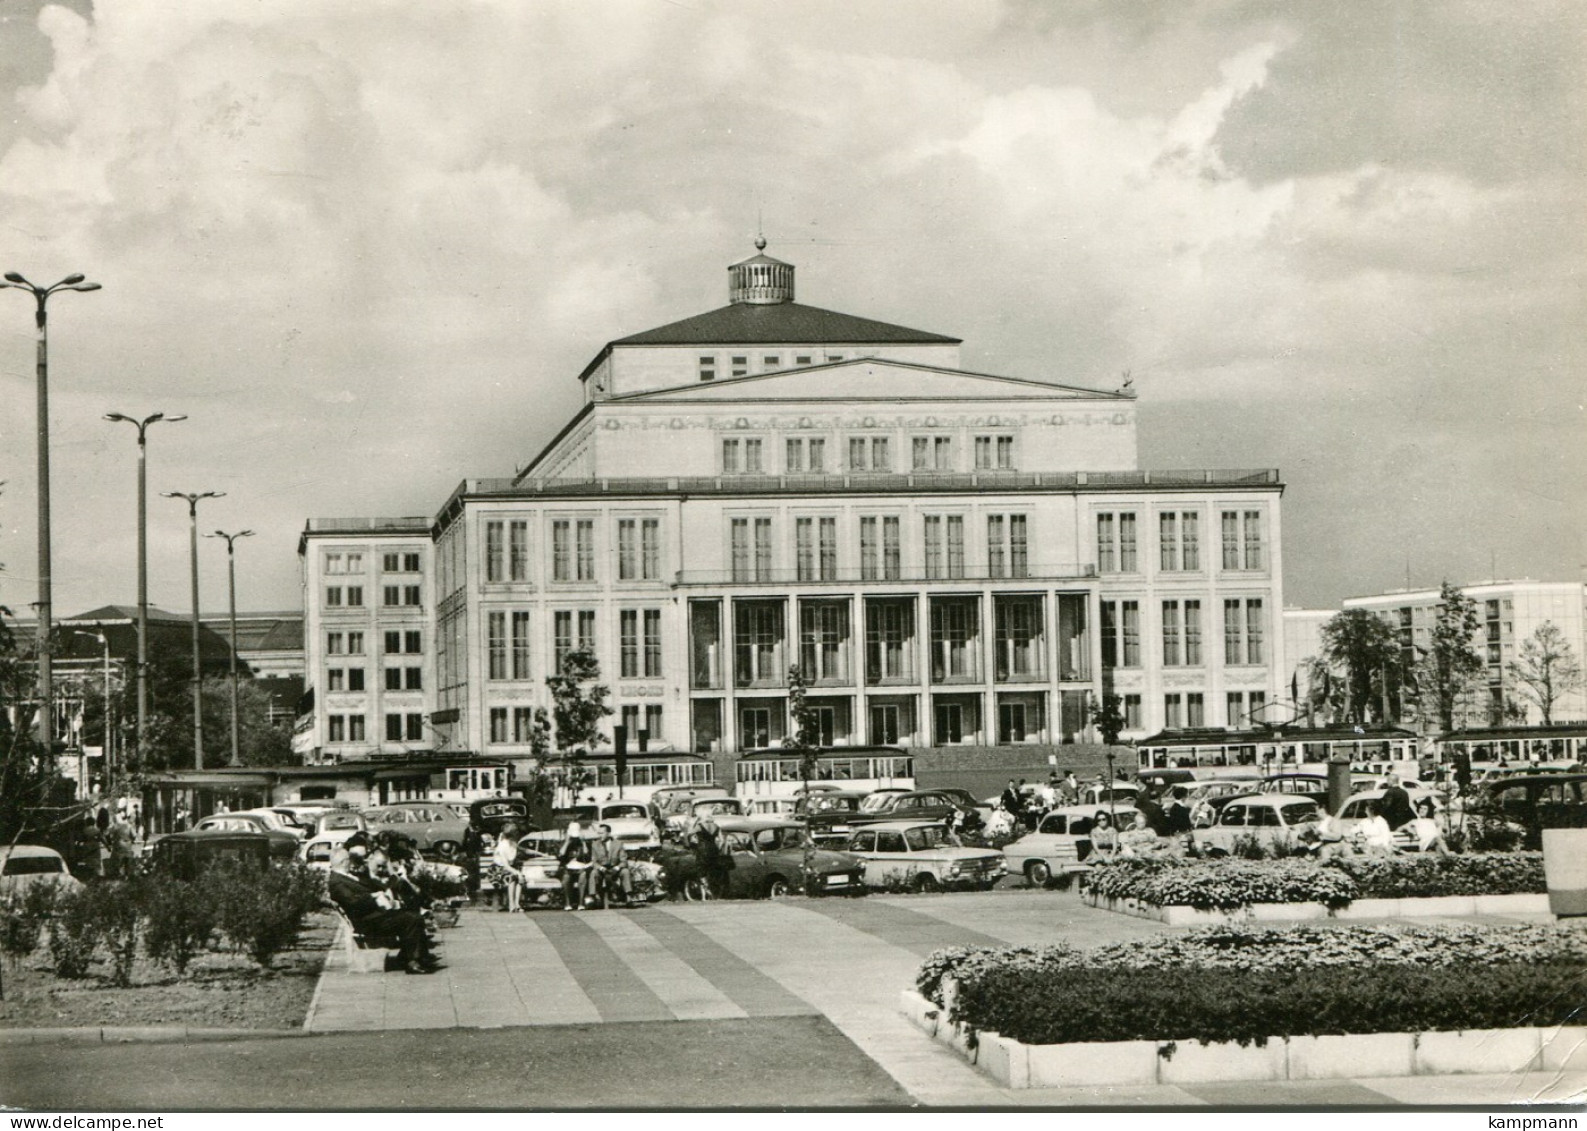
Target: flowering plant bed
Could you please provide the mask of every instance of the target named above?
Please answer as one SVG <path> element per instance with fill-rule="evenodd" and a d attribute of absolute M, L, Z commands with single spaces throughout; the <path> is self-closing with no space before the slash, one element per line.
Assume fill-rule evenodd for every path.
<path fill-rule="evenodd" d="M 1535 1027 L 1578 1023 L 1587 994 L 1587 933 L 1553 926 L 1364 926 L 1261 928 L 1223 926 L 1083 950 L 1063 945 L 1009 948 L 950 948 L 932 953 L 920 970 L 916 987 L 927 1000 L 946 1010 L 948 1022 L 1030 1044 L 1172 1040 L 1225 1041 L 1262 1044 L 1274 1037 Z M 1196 977 L 1173 976 L 1192 969 Z"/>
<path fill-rule="evenodd" d="M 1099 863 L 1080 880 L 1084 895 L 1105 900 L 1134 900 L 1160 907 L 1183 905 L 1203 910 L 1232 910 L 1256 904 L 1318 903 L 1330 908 L 1343 908 L 1355 900 L 1486 896 L 1543 893 L 1545 889 L 1541 853 L 1494 853 L 1457 856 L 1415 856 L 1349 857 L 1322 862 L 1298 859 L 1253 861 L 1235 858 L 1213 860 L 1178 858 L 1123 859 Z"/>

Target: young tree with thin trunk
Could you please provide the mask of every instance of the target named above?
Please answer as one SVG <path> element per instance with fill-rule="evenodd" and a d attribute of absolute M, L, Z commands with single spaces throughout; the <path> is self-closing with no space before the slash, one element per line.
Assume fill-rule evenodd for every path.
<path fill-rule="evenodd" d="M 546 682 L 553 699 L 552 715 L 558 748 L 568 768 L 569 786 L 575 794 L 582 788 L 585 771 L 582 761 L 602 740 L 600 729 L 602 719 L 614 713 L 608 704 L 609 688 L 600 682 L 600 665 L 592 652 L 579 649 L 567 653 L 557 674 L 547 677 Z"/>
<path fill-rule="evenodd" d="M 1446 732 L 1453 730 L 1456 708 L 1476 684 L 1484 669 L 1484 661 L 1473 645 L 1480 626 L 1476 602 L 1447 580 L 1442 585 L 1429 647 L 1423 649 L 1417 668 L 1417 684 L 1424 699 L 1430 699 L 1441 727 Z"/>
<path fill-rule="evenodd" d="M 814 849 L 809 820 L 810 812 L 810 783 L 818 771 L 817 755 L 819 750 L 819 719 L 816 710 L 808 702 L 806 677 L 799 665 L 792 665 L 788 672 L 790 729 L 783 742 L 783 749 L 798 754 L 800 775 L 803 787 L 804 825 L 804 842 L 803 869 L 808 890 L 812 856 Z"/>
<path fill-rule="evenodd" d="M 1544 726 L 1552 723 L 1554 705 L 1561 698 L 1583 688 L 1583 670 L 1562 630 L 1551 621 L 1546 621 L 1520 646 L 1518 658 L 1506 665 L 1506 671 L 1524 697 L 1539 708 Z"/>

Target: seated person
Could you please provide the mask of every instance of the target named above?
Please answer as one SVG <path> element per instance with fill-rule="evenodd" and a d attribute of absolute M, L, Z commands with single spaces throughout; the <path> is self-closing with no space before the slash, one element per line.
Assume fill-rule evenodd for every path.
<path fill-rule="evenodd" d="M 1101 856 L 1109 856 L 1115 854 L 1119 847 L 1118 834 L 1114 828 L 1112 818 L 1106 810 L 1099 810 L 1096 814 L 1089 832 L 1093 852 Z"/>
<path fill-rule="evenodd" d="M 566 837 L 558 851 L 557 858 L 561 867 L 561 879 L 565 911 L 581 910 L 587 882 L 583 875 L 591 868 L 591 846 L 583 839 L 580 823 L 574 822 L 569 824 Z"/>
<path fill-rule="evenodd" d="M 1148 814 L 1139 810 L 1135 810 L 1130 828 L 1118 834 L 1118 842 L 1121 855 L 1138 856 L 1154 854 L 1161 846 L 1161 840 L 1150 824 Z"/>
<path fill-rule="evenodd" d="M 586 871 L 584 897 L 587 902 L 595 899 L 599 893 L 599 885 L 606 876 L 617 880 L 625 904 L 632 900 L 632 884 L 630 871 L 622 844 L 613 837 L 610 825 L 604 823 L 598 826 L 599 836 L 590 847 L 592 867 Z"/>
<path fill-rule="evenodd" d="M 1389 825 L 1376 804 L 1368 805 L 1369 816 L 1358 826 L 1354 836 L 1363 848 L 1372 852 L 1390 852 L 1394 850 L 1393 836 Z"/>
<path fill-rule="evenodd" d="M 395 898 L 365 871 L 360 873 L 347 850 L 338 848 L 332 855 L 327 882 L 329 895 L 347 916 L 356 932 L 371 943 L 394 942 L 399 952 L 399 960 L 407 974 L 429 974 L 443 967 L 431 950 L 422 917 L 414 912 L 398 909 Z"/>

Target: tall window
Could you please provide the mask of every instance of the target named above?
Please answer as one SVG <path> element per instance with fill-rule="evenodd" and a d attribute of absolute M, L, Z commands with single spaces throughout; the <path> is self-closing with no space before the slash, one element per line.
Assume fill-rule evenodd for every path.
<path fill-rule="evenodd" d="M 844 645 L 848 636 L 846 604 L 832 602 L 812 602 L 801 604 L 801 648 L 800 661 L 803 673 L 807 679 L 830 681 L 847 680 Z"/>
<path fill-rule="evenodd" d="M 527 745 L 531 743 L 533 738 L 533 709 L 529 707 L 514 707 L 512 711 L 513 727 L 513 734 L 512 741 L 517 744 Z"/>
<path fill-rule="evenodd" d="M 832 517 L 808 518 L 803 517 L 795 519 L 796 543 L 796 576 L 799 581 L 830 581 L 837 579 L 837 550 L 836 519 Z"/>
<path fill-rule="evenodd" d="M 619 612 L 620 634 L 620 677 L 625 678 L 639 678 L 640 667 L 639 610 L 625 609 Z"/>
<path fill-rule="evenodd" d="M 1164 696 L 1164 724 L 1166 729 L 1184 729 L 1183 696 L 1179 693 L 1169 693 Z"/>
<path fill-rule="evenodd" d="M 1253 665 L 1265 663 L 1265 629 L 1263 603 L 1261 598 L 1245 599 L 1225 599 L 1224 604 L 1224 663 L 1232 665 Z"/>
<path fill-rule="evenodd" d="M 932 641 L 933 680 L 938 682 L 958 678 L 973 678 L 977 673 L 974 650 L 978 634 L 978 610 L 974 601 L 948 600 L 932 601 L 930 617 Z"/>
<path fill-rule="evenodd" d="M 555 520 L 552 524 L 552 572 L 553 580 L 559 582 L 571 581 L 573 577 L 572 546 L 572 538 L 571 523 L 566 520 Z"/>
<path fill-rule="evenodd" d="M 860 520 L 861 546 L 861 574 L 863 580 L 898 580 L 901 576 L 900 519 L 896 516 L 862 516 Z"/>
<path fill-rule="evenodd" d="M 1223 568 L 1227 570 L 1260 570 L 1265 568 L 1265 554 L 1262 511 L 1249 510 L 1244 512 L 1224 511 L 1221 516 Z"/>
<path fill-rule="evenodd" d="M 1025 578 L 1029 576 L 1027 548 L 1027 523 L 1025 515 L 988 515 L 988 557 L 989 575 L 994 578 Z"/>
<path fill-rule="evenodd" d="M 1041 645 L 1041 610 L 1039 598 L 998 598 L 995 607 L 995 633 L 996 679 L 1006 680 L 1039 675 L 1041 671 L 1040 651 Z"/>
<path fill-rule="evenodd" d="M 1140 730 L 1143 726 L 1142 699 L 1139 694 L 1125 694 L 1124 702 L 1125 730 Z"/>
<path fill-rule="evenodd" d="M 888 437 L 850 437 L 849 442 L 849 468 L 853 471 L 887 472 L 892 470 L 890 442 Z"/>
<path fill-rule="evenodd" d="M 660 548 L 660 521 L 656 519 L 643 519 L 641 523 L 641 579 L 649 581 L 659 580 L 661 555 Z"/>
<path fill-rule="evenodd" d="M 1192 511 L 1182 512 L 1164 512 L 1159 514 L 1159 535 L 1160 569 L 1164 571 L 1194 571 L 1200 569 L 1199 526 L 1199 513 Z"/>
<path fill-rule="evenodd" d="M 502 612 L 488 612 L 487 617 L 487 641 L 488 679 L 501 680 L 507 678 L 507 641 L 506 614 Z"/>
<path fill-rule="evenodd" d="M 487 582 L 501 582 L 504 578 L 504 523 L 500 521 L 489 521 L 485 523 L 486 531 L 485 560 Z"/>
<path fill-rule="evenodd" d="M 735 610 L 735 662 L 737 682 L 742 686 L 757 683 L 779 682 L 783 674 L 779 669 L 782 634 L 782 608 L 780 604 L 755 602 L 738 604 Z"/>
<path fill-rule="evenodd" d="M 528 523 L 524 520 L 514 520 L 509 523 L 509 576 L 511 581 L 521 582 L 528 580 Z"/>
<path fill-rule="evenodd" d="M 911 453 L 911 468 L 917 471 L 949 471 L 953 470 L 952 449 L 952 438 L 947 436 L 917 436 L 912 438 Z"/>
<path fill-rule="evenodd" d="M 594 653 L 596 646 L 596 610 L 579 610 L 577 614 L 578 631 L 577 638 L 577 647 L 582 651 Z"/>
<path fill-rule="evenodd" d="M 722 470 L 724 474 L 735 474 L 741 470 L 741 440 L 734 438 L 728 438 L 722 440 Z"/>
<path fill-rule="evenodd" d="M 925 561 L 927 577 L 934 579 L 961 579 L 965 576 L 964 561 L 964 524 L 962 515 L 928 515 L 924 520 Z"/>
<path fill-rule="evenodd" d="M 1204 694 L 1200 692 L 1191 692 L 1186 694 L 1186 725 L 1191 728 L 1200 728 L 1205 726 Z"/>
<path fill-rule="evenodd" d="M 554 670 L 560 673 L 563 669 L 567 655 L 574 649 L 574 631 L 573 612 L 568 610 L 559 610 L 553 612 L 553 660 Z"/>
<path fill-rule="evenodd" d="M 1097 518 L 1097 541 L 1098 567 L 1100 572 L 1133 572 L 1137 571 L 1136 515 L 1132 512 L 1098 513 Z"/>
<path fill-rule="evenodd" d="M 595 568 L 594 521 L 581 519 L 575 523 L 576 545 L 576 576 L 578 581 L 595 581 Z"/>
<path fill-rule="evenodd" d="M 822 473 L 826 472 L 825 449 L 825 439 L 818 437 L 791 438 L 786 441 L 786 456 L 785 465 L 787 473 Z"/>
<path fill-rule="evenodd" d="M 661 704 L 647 704 L 644 709 L 646 738 L 647 742 L 658 742 L 664 739 L 663 718 L 663 709 Z"/>
<path fill-rule="evenodd" d="M 1013 470 L 1013 438 L 1010 434 L 998 436 L 975 436 L 975 470 Z"/>
<path fill-rule="evenodd" d="M 1180 601 L 1163 601 L 1162 606 L 1162 625 L 1163 665 L 1168 666 L 1179 666 L 1183 664 Z"/>
<path fill-rule="evenodd" d="M 1141 666 L 1139 604 L 1137 600 L 1105 601 L 1100 602 L 1102 659 L 1105 667 L 1137 668 Z"/>
<path fill-rule="evenodd" d="M 1185 664 L 1195 666 L 1202 664 L 1202 639 L 1201 600 L 1186 600 L 1184 604 Z"/>
<path fill-rule="evenodd" d="M 908 647 L 914 633 L 914 606 L 912 601 L 868 601 L 866 609 L 866 677 L 868 682 L 899 681 L 911 679 L 913 666 L 910 662 Z"/>
<path fill-rule="evenodd" d="M 504 744 L 509 741 L 508 732 L 508 709 L 504 707 L 491 707 L 488 712 L 489 726 L 489 741 L 494 744 Z"/>
<path fill-rule="evenodd" d="M 645 609 L 643 613 L 643 673 L 646 678 L 659 678 L 662 674 L 661 609 Z"/>
<path fill-rule="evenodd" d="M 638 579 L 639 571 L 639 555 L 637 522 L 633 519 L 619 519 L 617 524 L 618 540 L 618 578 L 625 581 Z"/>
<path fill-rule="evenodd" d="M 525 610 L 514 610 L 511 615 L 511 658 L 512 678 L 516 680 L 525 680 L 530 678 L 529 612 Z"/>
<path fill-rule="evenodd" d="M 734 581 L 771 581 L 772 543 L 772 531 L 771 518 L 757 518 L 752 519 L 734 518 L 730 522 L 732 576 Z"/>

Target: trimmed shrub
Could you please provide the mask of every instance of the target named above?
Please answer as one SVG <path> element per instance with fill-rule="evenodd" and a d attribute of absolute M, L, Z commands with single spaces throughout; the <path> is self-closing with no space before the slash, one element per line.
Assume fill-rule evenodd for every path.
<path fill-rule="evenodd" d="M 35 883 L 20 891 L 9 892 L 0 897 L 0 949 L 13 969 L 25 958 L 34 953 L 40 944 L 44 925 L 52 913 L 57 900 L 57 889 L 53 883 Z"/>
<path fill-rule="evenodd" d="M 1455 895 L 1469 896 L 1484 895 L 1533 894 L 1546 892 L 1542 853 L 1496 852 L 1470 855 L 1356 856 L 1333 859 L 1328 865 L 1349 875 L 1360 889 L 1357 898 L 1413 898 Z"/>
<path fill-rule="evenodd" d="M 79 979 L 87 977 L 101 932 L 90 887 L 59 892 L 50 925 L 49 951 L 53 970 L 58 978 Z"/>
<path fill-rule="evenodd" d="M 145 891 L 144 906 L 146 917 L 144 933 L 145 951 L 150 958 L 170 966 L 179 976 L 185 974 L 192 961 L 207 945 L 216 925 L 218 913 L 212 891 L 202 884 L 163 877 L 157 880 L 152 877 Z"/>
<path fill-rule="evenodd" d="M 299 864 L 266 868 L 263 872 L 249 870 L 226 874 L 217 869 L 205 877 L 214 877 L 212 891 L 219 887 L 219 920 L 221 928 L 235 948 L 245 952 L 262 967 L 268 968 L 276 955 L 295 940 L 306 916 L 324 900 L 324 881 L 320 874 Z"/>
<path fill-rule="evenodd" d="M 113 983 L 120 986 L 129 985 L 136 956 L 144 893 L 145 879 L 141 878 L 126 880 L 106 880 L 89 885 L 83 892 L 89 911 L 97 921 L 100 941 L 105 945 L 110 960 Z"/>

